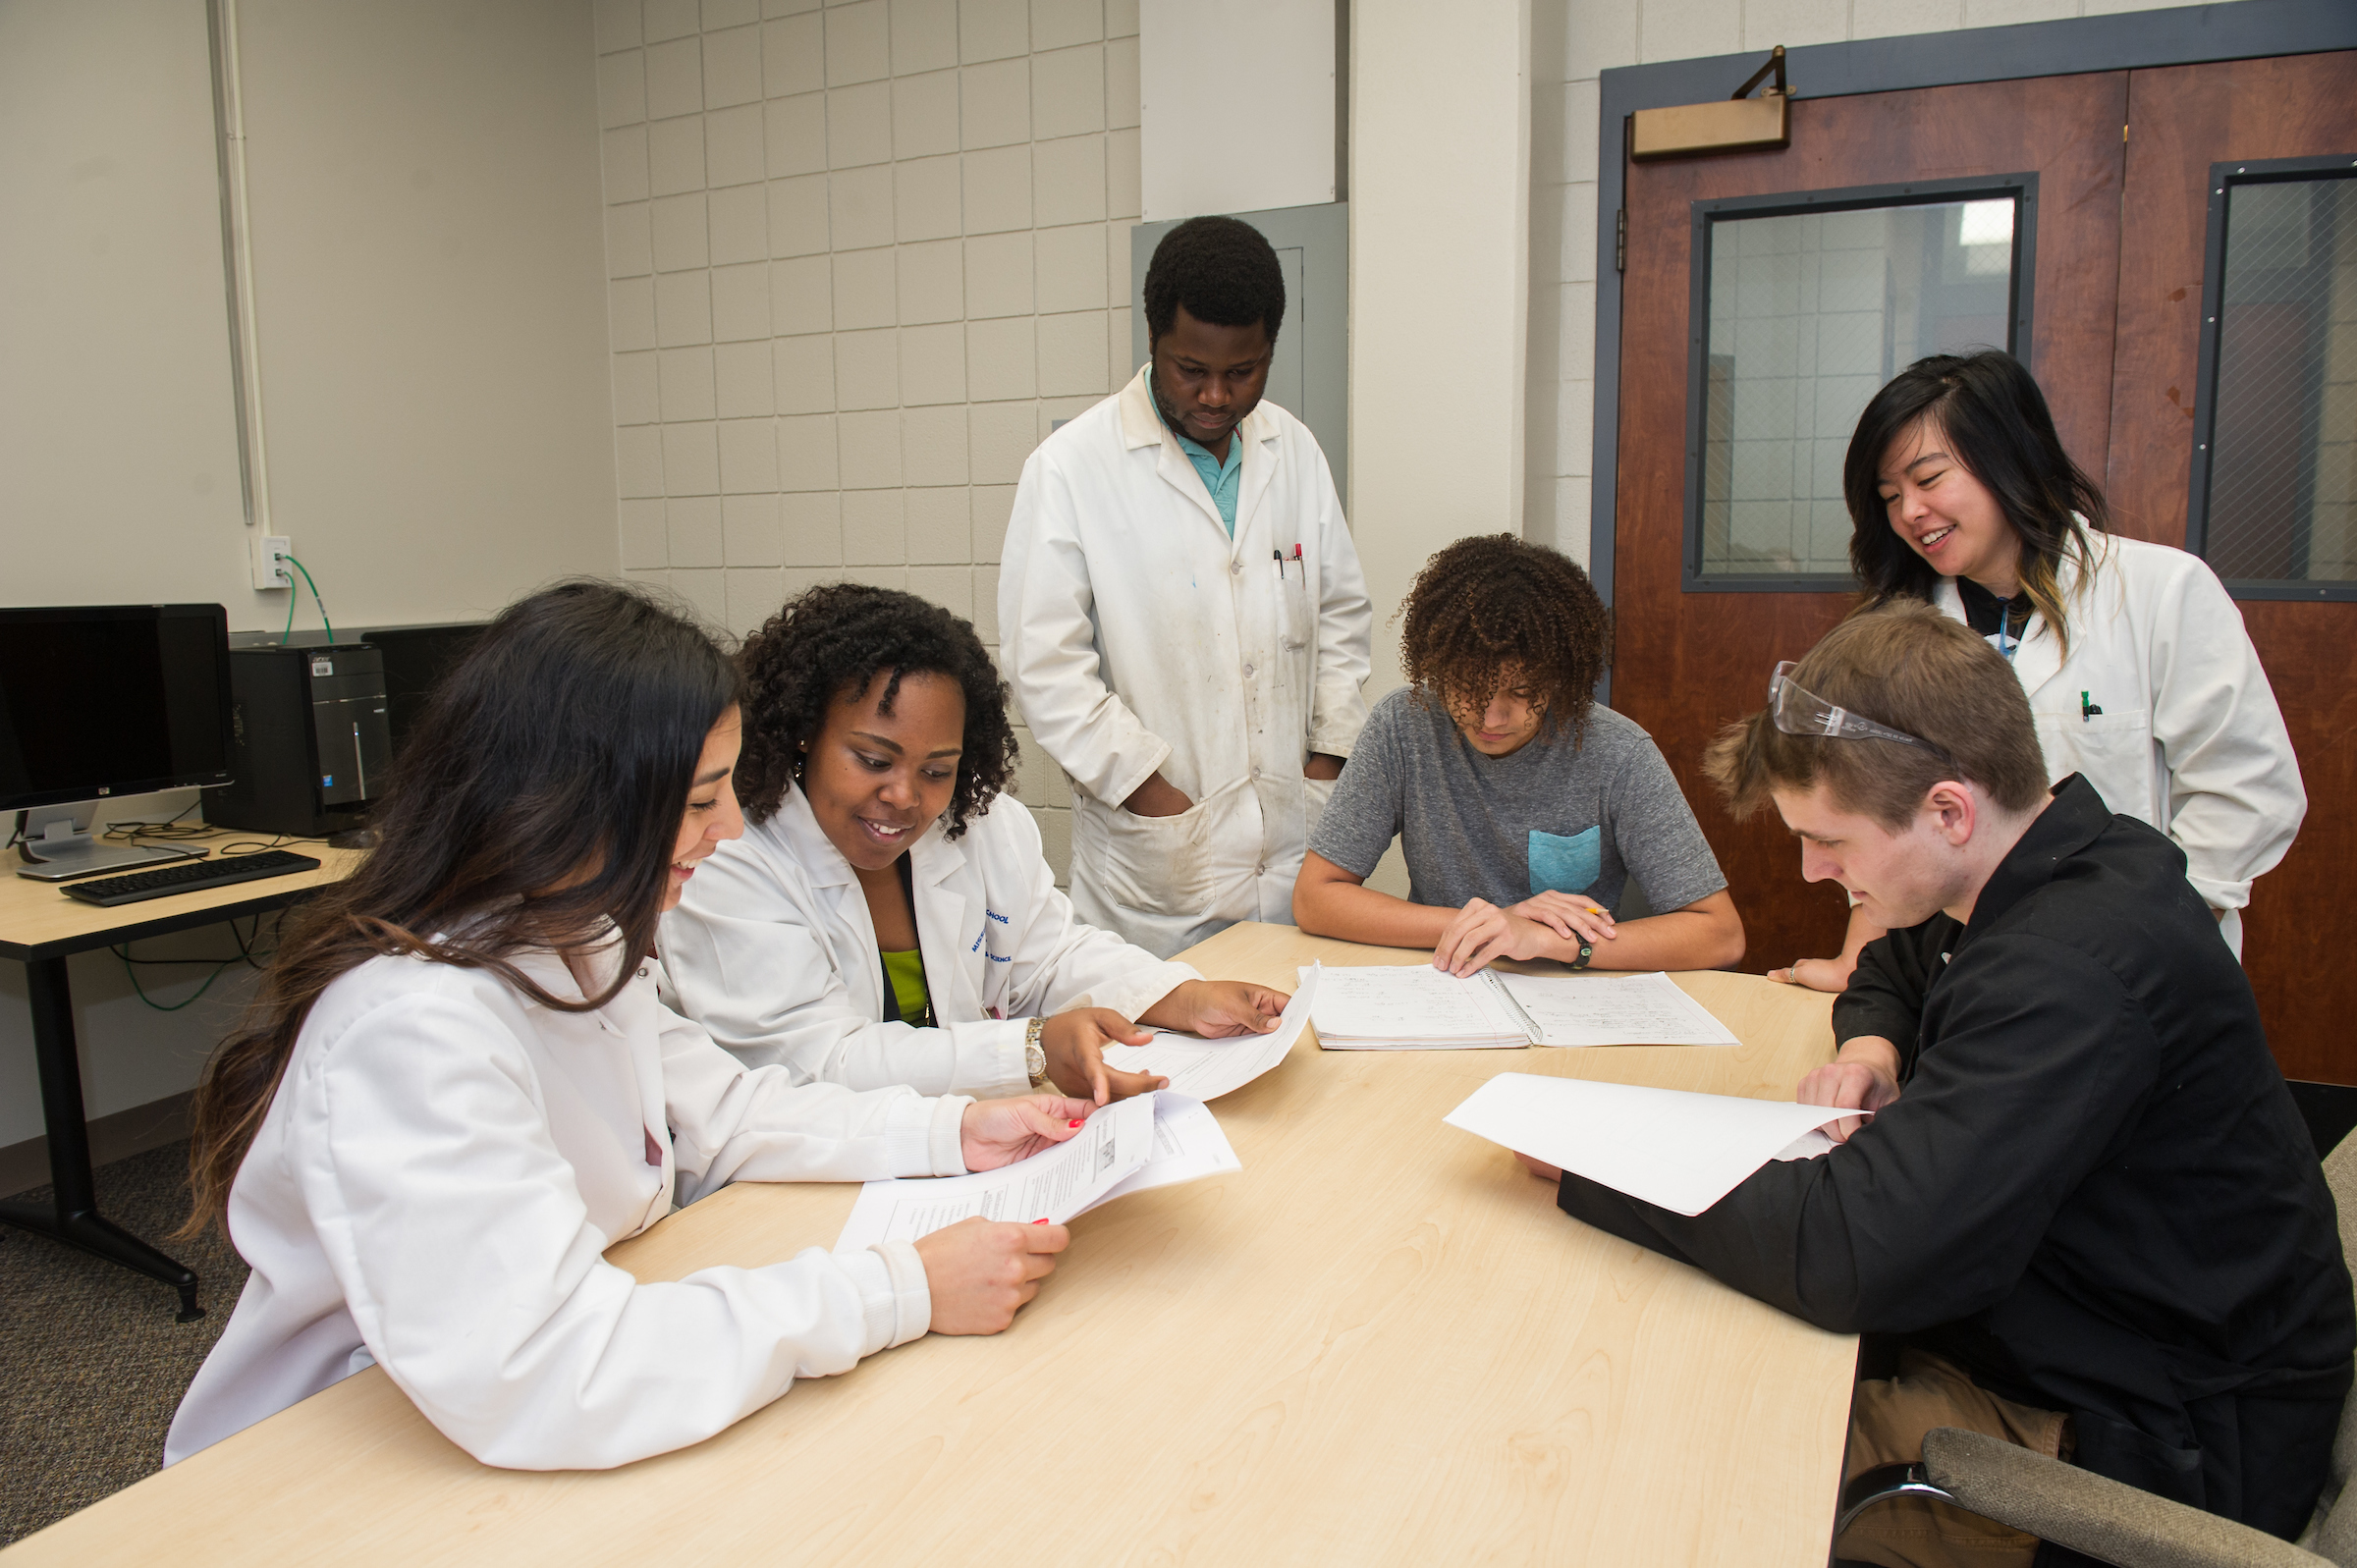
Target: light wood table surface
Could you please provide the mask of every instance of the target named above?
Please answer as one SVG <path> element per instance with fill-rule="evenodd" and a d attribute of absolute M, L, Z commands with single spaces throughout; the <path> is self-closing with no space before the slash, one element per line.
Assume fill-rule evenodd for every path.
<path fill-rule="evenodd" d="M 320 860 L 318 869 L 109 907 L 88 903 L 65 894 L 62 885 L 16 876 L 13 849 L 0 880 L 0 956 L 29 961 L 216 923 L 285 906 L 293 896 L 344 878 L 364 854 L 306 839 L 287 842 L 279 847 Z M 222 844 L 266 844 L 271 836 L 225 830 L 203 838 L 172 841 L 171 847 L 209 849 L 219 859 Z M 152 866 L 130 866 L 103 876 L 128 875 L 189 863 L 163 860 Z"/>
<path fill-rule="evenodd" d="M 220 1563 L 1371 1564 L 1499 1563 L 1821 1568 L 1828 1555 L 1856 1342 L 1815 1329 L 1676 1264 L 1569 1220 L 1507 1151 L 1442 1124 L 1442 1114 L 1497 1071 L 1545 1072 L 1776 1098 L 1832 1052 L 1828 998 L 1744 976 L 1702 972 L 1677 979 L 1744 1042 L 1740 1047 L 1327 1054 L 1305 1039 L 1276 1071 L 1213 1104 L 1242 1171 L 1129 1197 L 1079 1218 L 1063 1268 L 1002 1336 L 924 1339 L 813 1381 L 703 1444 L 607 1473 L 520 1473 L 480 1467 L 432 1429 L 374 1368 L 18 1544 L 7 1568 L 131 1560 Z M 741 1185 L 723 1190 L 608 1254 L 643 1280 L 672 1279 L 713 1263 L 755 1265 L 834 1242 L 853 1187 Z M 1237 926 L 1186 955 L 1207 974 L 1292 986 L 1297 963 L 1399 963 L 1422 955 L 1307 938 L 1288 927 Z"/>

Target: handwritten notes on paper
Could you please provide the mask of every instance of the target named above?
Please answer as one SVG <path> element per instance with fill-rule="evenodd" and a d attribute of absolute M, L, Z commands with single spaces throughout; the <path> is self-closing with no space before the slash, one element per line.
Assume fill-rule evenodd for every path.
<path fill-rule="evenodd" d="M 1526 975 L 1485 969 L 1462 979 L 1425 964 L 1338 968 L 1324 972 L 1314 1018 L 1321 1044 L 1328 1049 L 1479 1049 L 1541 1045 L 1568 1047 L 1618 1045 L 1717 1046 L 1738 1044 L 1733 1035 L 1665 973 Z"/>

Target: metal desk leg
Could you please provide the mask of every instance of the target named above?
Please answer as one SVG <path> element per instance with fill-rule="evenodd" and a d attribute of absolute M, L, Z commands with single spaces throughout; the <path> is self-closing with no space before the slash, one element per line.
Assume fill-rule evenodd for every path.
<path fill-rule="evenodd" d="M 18 1202 L 0 1203 L 0 1221 L 72 1245 L 173 1286 L 180 1296 L 179 1322 L 190 1322 L 204 1316 L 197 1302 L 197 1274 L 97 1214 L 83 1102 L 74 1034 L 66 958 L 61 956 L 27 962 L 28 995 L 54 1195 L 51 1207 Z"/>

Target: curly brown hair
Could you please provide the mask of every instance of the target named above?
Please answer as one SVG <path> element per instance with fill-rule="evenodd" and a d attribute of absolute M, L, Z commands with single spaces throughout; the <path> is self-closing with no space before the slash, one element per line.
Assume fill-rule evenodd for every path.
<path fill-rule="evenodd" d="M 829 705 L 844 695 L 864 692 L 879 672 L 891 674 L 880 705 L 888 715 L 903 678 L 919 673 L 943 676 L 959 684 L 965 702 L 962 752 L 945 824 L 948 838 L 960 837 L 968 820 L 1008 788 L 1018 753 L 1007 708 L 1008 691 L 969 622 L 910 593 L 849 582 L 819 584 L 789 601 L 744 643 L 738 659 L 745 683 L 741 749 L 734 784 L 745 816 L 758 825 L 778 811 L 790 783 L 798 779 L 803 748 L 822 731 Z"/>
<path fill-rule="evenodd" d="M 1462 538 L 1434 554 L 1417 574 L 1401 610 L 1403 670 L 1422 701 L 1435 702 L 1448 714 L 1485 707 L 1500 685 L 1504 667 L 1515 666 L 1544 713 L 1547 734 L 1568 723 L 1574 747 L 1582 741 L 1592 691 L 1610 662 L 1611 617 L 1584 570 L 1562 553 L 1503 534 Z"/>

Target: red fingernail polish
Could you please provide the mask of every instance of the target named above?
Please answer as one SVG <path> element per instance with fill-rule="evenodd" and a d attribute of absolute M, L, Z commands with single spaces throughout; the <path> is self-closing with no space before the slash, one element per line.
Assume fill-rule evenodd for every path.
<path fill-rule="evenodd" d="M 1031 1223 L 1043 1225 L 1050 1222 L 1045 1217 L 1036 1218 Z"/>
<path fill-rule="evenodd" d="M 1069 1121 L 1068 1125 L 1072 1128 L 1078 1128 L 1084 1126 L 1084 1118 L 1073 1118 Z"/>

